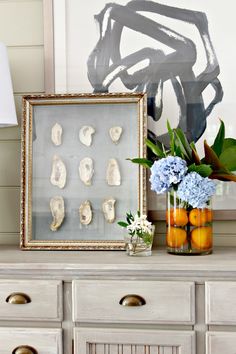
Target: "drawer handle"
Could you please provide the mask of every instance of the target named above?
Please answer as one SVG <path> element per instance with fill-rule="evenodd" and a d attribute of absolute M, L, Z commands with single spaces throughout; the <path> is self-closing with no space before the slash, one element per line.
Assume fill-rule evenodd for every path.
<path fill-rule="evenodd" d="M 31 302 L 31 300 L 29 296 L 23 293 L 14 293 L 10 294 L 6 299 L 6 302 L 10 304 L 26 304 Z"/>
<path fill-rule="evenodd" d="M 120 300 L 119 304 L 125 306 L 144 306 L 146 303 L 145 299 L 142 297 L 138 295 L 133 294 L 129 294 L 125 296 Z"/>
<path fill-rule="evenodd" d="M 24 346 L 20 346 L 14 349 L 12 353 L 13 354 L 38 354 L 38 352 L 33 348 L 32 347 L 23 345 Z"/>

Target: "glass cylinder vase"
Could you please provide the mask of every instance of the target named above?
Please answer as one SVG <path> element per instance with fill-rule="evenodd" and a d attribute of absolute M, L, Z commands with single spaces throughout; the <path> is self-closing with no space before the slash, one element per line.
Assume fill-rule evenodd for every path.
<path fill-rule="evenodd" d="M 124 238 L 125 244 L 126 254 L 130 256 L 150 256 L 152 255 L 152 251 L 153 239 L 155 230 L 155 226 L 152 226 L 152 233 L 141 236 L 138 236 L 136 233 L 135 235 L 125 234 Z"/>
<path fill-rule="evenodd" d="M 203 255 L 212 253 L 212 215 L 211 200 L 208 200 L 206 208 L 194 208 L 190 206 L 185 202 L 178 198 L 175 190 L 172 190 L 167 193 L 166 227 L 166 236 L 167 252 L 172 254 L 185 255 Z"/>

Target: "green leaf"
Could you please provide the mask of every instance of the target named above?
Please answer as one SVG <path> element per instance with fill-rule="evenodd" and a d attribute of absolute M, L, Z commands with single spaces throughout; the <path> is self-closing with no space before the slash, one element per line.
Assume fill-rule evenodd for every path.
<path fill-rule="evenodd" d="M 173 155 L 174 157 L 175 153 L 175 135 L 173 130 L 170 125 L 169 121 L 167 119 L 167 125 L 168 133 L 170 137 L 170 141 L 171 155 Z"/>
<path fill-rule="evenodd" d="M 205 156 L 204 161 L 206 164 L 211 166 L 213 171 L 213 173 L 219 171 L 222 173 L 229 173 L 229 170 L 223 165 L 214 151 L 207 143 L 205 139 L 204 144 Z"/>
<path fill-rule="evenodd" d="M 129 224 L 122 221 L 120 221 L 116 223 L 122 227 L 126 228 Z"/>
<path fill-rule="evenodd" d="M 236 146 L 231 146 L 223 151 L 219 158 L 220 162 L 230 171 L 236 171 Z"/>
<path fill-rule="evenodd" d="M 134 219 L 134 218 L 131 212 L 126 214 L 126 219 L 128 223 L 128 224 L 132 224 L 131 223 Z"/>
<path fill-rule="evenodd" d="M 218 157 L 222 153 L 224 141 L 225 135 L 225 126 L 223 121 L 221 119 L 221 124 L 218 132 L 213 144 L 212 148 L 213 150 L 216 154 Z"/>
<path fill-rule="evenodd" d="M 146 168 L 150 168 L 152 166 L 153 162 L 147 159 L 143 158 L 135 158 L 131 159 L 127 158 L 129 159 L 125 159 L 128 160 L 134 163 L 141 165 Z"/>
<path fill-rule="evenodd" d="M 192 150 L 188 141 L 184 133 L 180 128 L 177 128 L 173 130 L 175 132 L 179 147 L 180 147 L 182 153 L 186 158 L 186 159 L 191 161 L 192 157 Z"/>
<path fill-rule="evenodd" d="M 153 239 L 153 235 L 152 235 L 148 233 L 145 233 L 140 236 L 143 240 L 146 245 L 148 245 L 152 244 Z"/>
<path fill-rule="evenodd" d="M 205 164 L 197 165 L 195 163 L 193 164 L 188 167 L 188 171 L 191 172 L 196 172 L 202 176 L 202 177 L 206 177 L 210 176 L 212 172 L 213 172 L 211 167 L 210 166 Z"/>
<path fill-rule="evenodd" d="M 148 139 L 146 139 L 145 142 L 148 147 L 154 154 L 160 158 L 166 157 L 165 156 L 165 155 L 161 148 L 152 142 Z"/>
<path fill-rule="evenodd" d="M 223 151 L 232 146 L 235 146 L 236 144 L 236 139 L 230 138 L 226 138 L 225 140 L 224 138 L 223 148 L 222 152 Z"/>

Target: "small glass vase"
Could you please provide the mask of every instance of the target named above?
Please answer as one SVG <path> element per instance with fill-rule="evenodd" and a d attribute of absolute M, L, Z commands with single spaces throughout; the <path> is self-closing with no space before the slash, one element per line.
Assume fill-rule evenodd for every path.
<path fill-rule="evenodd" d="M 167 252 L 172 254 L 185 255 L 203 255 L 212 253 L 212 216 L 211 199 L 207 203 L 207 207 L 203 209 L 197 208 L 193 208 L 177 197 L 176 191 L 172 190 L 167 193 L 166 227 L 166 236 Z"/>
<path fill-rule="evenodd" d="M 126 254 L 130 256 L 151 256 L 152 254 L 152 247 L 155 229 L 153 225 L 152 229 L 152 233 L 147 236 L 143 237 L 136 235 L 125 234 L 124 238 L 125 244 Z"/>

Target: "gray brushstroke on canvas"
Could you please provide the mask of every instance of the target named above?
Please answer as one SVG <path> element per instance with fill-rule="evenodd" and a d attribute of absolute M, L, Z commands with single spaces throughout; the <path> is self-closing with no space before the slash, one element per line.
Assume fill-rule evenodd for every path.
<path fill-rule="evenodd" d="M 179 122 L 178 126 L 185 130 L 190 140 L 197 141 L 203 133 L 206 127 L 206 120 L 216 104 L 222 100 L 223 92 L 218 76 L 220 69 L 209 33 L 207 17 L 205 13 L 163 5 L 152 1 L 138 0 L 132 0 L 124 6 L 109 2 L 95 18 L 99 25 L 100 37 L 87 62 L 89 80 L 95 92 L 108 92 L 113 81 L 119 78 L 127 89 L 138 92 L 143 91 L 148 93 L 148 113 L 155 121 L 159 120 L 162 114 L 163 102 L 163 91 L 165 82 L 170 79 L 179 108 Z M 155 13 L 167 17 L 195 25 L 200 35 L 204 47 L 207 63 L 205 70 L 196 77 L 193 70 L 197 57 L 196 47 L 192 40 L 161 24 L 144 16 L 143 12 Z M 124 27 L 146 35 L 171 48 L 175 51 L 167 55 L 161 49 L 143 48 L 125 57 L 121 58 L 120 45 L 122 32 Z M 202 93 L 210 85 L 214 91 L 214 97 L 206 109 Z M 145 59 L 149 59 L 149 65 L 129 75 L 128 70 Z M 163 143 L 167 143 L 167 134 L 158 137 Z M 156 137 L 153 132 L 149 132 L 149 137 L 155 141 Z"/>

